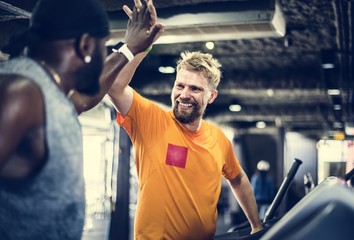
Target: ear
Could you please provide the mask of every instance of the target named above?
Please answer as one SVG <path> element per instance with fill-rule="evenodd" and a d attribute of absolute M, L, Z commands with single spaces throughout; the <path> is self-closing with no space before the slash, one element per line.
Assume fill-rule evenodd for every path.
<path fill-rule="evenodd" d="M 216 98 L 218 94 L 218 91 L 217 90 L 213 90 L 212 89 L 211 94 L 208 100 L 208 104 L 211 104 Z"/>
<path fill-rule="evenodd" d="M 94 52 L 96 42 L 94 37 L 92 37 L 86 33 L 81 36 L 81 37 L 77 39 L 76 46 L 76 50 L 79 57 L 84 61 L 85 61 L 85 58 L 91 58 Z"/>

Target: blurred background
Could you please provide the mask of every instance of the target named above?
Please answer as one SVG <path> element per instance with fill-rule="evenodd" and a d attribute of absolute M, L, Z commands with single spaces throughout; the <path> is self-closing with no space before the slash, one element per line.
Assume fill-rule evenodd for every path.
<path fill-rule="evenodd" d="M 143 95 L 168 108 L 170 104 L 170 94 L 175 78 L 175 64 L 182 51 L 201 51 L 213 54 L 222 64 L 223 77 L 218 89 L 219 95 L 215 102 L 207 108 L 205 119 L 214 122 L 222 128 L 233 143 L 236 154 L 249 177 L 255 172 L 257 161 L 264 160 L 270 162 L 270 170 L 278 189 L 295 158 L 300 158 L 303 162 L 278 212 L 279 216 L 284 214 L 309 191 L 305 182 L 312 180 L 315 186 L 328 176 L 342 176 L 353 168 L 354 162 L 353 142 L 354 134 L 353 28 L 352 1 L 347 0 L 154 0 L 160 21 L 166 24 L 166 31 L 140 66 L 132 82 L 132 86 Z M 85 174 L 87 198 L 87 221 L 85 227 L 84 239 L 130 239 L 136 201 L 137 183 L 134 159 L 129 138 L 115 123 L 115 112 L 109 102 L 105 100 L 94 109 L 83 114 L 80 118 L 83 127 L 85 152 Z M 12 36 L 24 30 L 28 25 L 30 14 L 37 0 L 0 0 L 0 47 L 4 46 Z M 133 1 L 101 0 L 110 16 L 112 36 L 107 43 L 108 49 L 124 38 L 127 18 L 122 10 L 123 4 L 133 7 Z M 220 198 L 220 222 L 217 232 L 226 232 L 229 227 L 245 220 L 241 211 L 225 187 Z M 6 61 L 7 55 L 0 51 L 0 61 Z"/>

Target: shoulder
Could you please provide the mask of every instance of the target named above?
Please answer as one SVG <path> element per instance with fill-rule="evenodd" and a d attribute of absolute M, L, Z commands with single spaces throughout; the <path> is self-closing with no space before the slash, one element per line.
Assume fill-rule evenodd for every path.
<path fill-rule="evenodd" d="M 209 121 L 203 120 L 203 124 L 207 130 L 208 132 L 209 130 L 210 134 L 217 136 L 218 140 L 219 141 L 230 142 L 231 144 L 231 140 L 229 139 L 232 139 L 233 132 L 229 132 L 227 129 L 223 129 L 223 128 L 219 126 L 214 123 Z"/>
<path fill-rule="evenodd" d="M 21 75 L 15 74 L 0 74 L 0 96 L 2 108 L 10 107 L 12 110 L 8 113 L 14 113 L 22 111 L 24 112 L 28 112 L 32 111 L 37 108 L 43 107 L 43 103 L 41 91 L 40 87 L 30 79 Z"/>
<path fill-rule="evenodd" d="M 0 77 L 0 81 L 1 97 L 5 96 L 10 97 L 16 97 L 16 99 L 20 99 L 26 97 L 36 97 L 36 94 L 40 93 L 40 87 L 33 81 L 27 77 L 17 74 L 1 74 Z"/>
<path fill-rule="evenodd" d="M 133 102 L 132 107 L 135 108 L 140 111 L 149 111 L 149 112 L 157 114 L 158 113 L 163 114 L 167 114 L 168 111 L 169 113 L 170 107 L 167 106 L 160 103 L 147 98 L 138 93 L 139 92 L 134 91 L 133 94 Z"/>

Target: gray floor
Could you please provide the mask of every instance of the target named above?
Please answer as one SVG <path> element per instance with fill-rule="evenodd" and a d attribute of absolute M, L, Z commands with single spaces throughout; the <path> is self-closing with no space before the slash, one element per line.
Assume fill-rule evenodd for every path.
<path fill-rule="evenodd" d="M 103 240 L 108 239 L 108 235 L 109 219 L 107 218 L 98 218 L 94 216 L 87 218 L 83 234 L 82 240 Z"/>

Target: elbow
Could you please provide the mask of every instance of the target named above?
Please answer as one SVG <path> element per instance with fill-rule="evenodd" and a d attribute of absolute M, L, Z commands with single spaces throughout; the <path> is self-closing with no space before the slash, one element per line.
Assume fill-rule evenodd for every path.
<path fill-rule="evenodd" d="M 239 187 L 237 186 L 241 185 L 242 180 L 244 176 L 244 174 L 245 173 L 241 172 L 233 179 L 230 179 L 228 180 L 231 186 L 232 185 L 234 187 Z"/>

